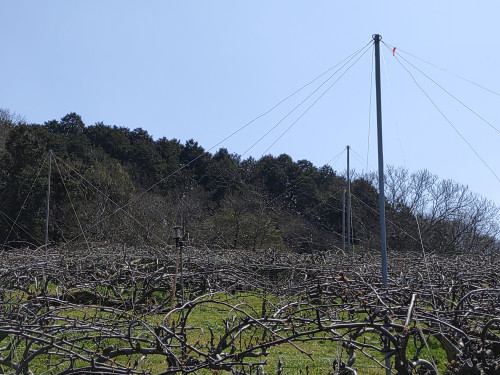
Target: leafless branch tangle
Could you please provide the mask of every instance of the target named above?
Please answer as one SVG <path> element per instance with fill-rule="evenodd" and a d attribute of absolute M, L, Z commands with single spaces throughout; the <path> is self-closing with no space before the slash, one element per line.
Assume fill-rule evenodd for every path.
<path fill-rule="evenodd" d="M 391 254 L 388 287 L 382 287 L 378 253 L 355 254 L 352 259 L 341 253 L 300 254 L 269 250 L 251 251 L 184 248 L 184 288 L 177 287 L 177 304 L 170 310 L 171 293 L 175 270 L 176 250 L 170 247 L 164 249 L 108 247 L 90 248 L 67 248 L 30 250 L 14 249 L 3 252 L 0 268 L 0 369 L 3 373 L 92 374 L 132 374 L 147 373 L 180 374 L 201 373 L 202 369 L 240 374 L 260 374 L 272 347 L 286 344 L 312 358 L 302 344 L 319 339 L 338 343 L 349 355 L 340 361 L 332 356 L 332 374 L 356 374 L 356 359 L 363 355 L 380 367 L 384 366 L 384 355 L 390 355 L 394 374 L 438 373 L 432 358 L 424 358 L 423 352 L 430 338 L 437 340 L 447 353 L 449 374 L 500 374 L 500 262 L 498 254 L 439 255 Z M 217 328 L 201 324 L 199 317 L 225 311 L 222 325 Z M 242 296 L 254 296 L 258 304 L 249 304 Z M 272 371 L 283 374 L 281 360 Z M 414 346 L 416 353 L 408 351 L 409 344 Z"/>

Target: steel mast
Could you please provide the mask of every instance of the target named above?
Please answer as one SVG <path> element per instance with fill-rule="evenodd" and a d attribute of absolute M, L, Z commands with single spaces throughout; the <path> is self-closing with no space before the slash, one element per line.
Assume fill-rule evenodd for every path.
<path fill-rule="evenodd" d="M 387 266 L 387 252 L 385 212 L 384 174 L 383 148 L 382 131 L 382 120 L 381 97 L 380 68 L 380 47 L 379 45 L 382 38 L 379 34 L 374 34 L 373 37 L 375 48 L 375 64 L 376 86 L 377 127 L 378 151 L 379 192 L 380 229 L 382 266 L 382 281 L 384 286 L 387 286 L 388 281 Z"/>

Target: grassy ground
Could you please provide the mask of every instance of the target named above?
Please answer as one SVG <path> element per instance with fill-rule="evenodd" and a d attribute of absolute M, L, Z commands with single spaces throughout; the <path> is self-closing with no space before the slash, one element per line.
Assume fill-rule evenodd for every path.
<path fill-rule="evenodd" d="M 272 347 L 267 351 L 268 355 L 254 358 L 255 363 L 261 362 L 263 370 L 268 374 L 277 374 L 280 366 L 283 374 L 307 374 L 314 375 L 327 374 L 334 371 L 334 362 L 345 362 L 349 357 L 346 348 L 331 338 L 334 336 L 321 333 L 315 339 Z M 260 294 L 247 293 L 234 295 L 226 294 L 218 294 L 211 297 L 210 301 L 204 301 L 191 310 L 187 322 L 187 339 L 190 344 L 196 344 L 203 350 L 213 339 L 216 343 L 224 333 L 226 321 L 235 322 L 248 316 L 261 317 L 263 312 L 263 298 Z M 78 337 L 83 334 L 72 329 L 72 323 L 84 318 L 97 322 L 101 320 L 112 320 L 117 318 L 114 314 L 101 309 L 97 306 L 64 308 L 58 313 L 60 318 L 51 324 L 67 325 L 68 329 L 59 333 L 70 340 Z M 357 359 L 353 366 L 361 374 L 373 375 L 385 374 L 385 370 L 380 366 L 384 361 L 383 355 L 375 350 L 357 351 Z M 419 357 L 437 360 L 440 365 L 440 371 L 444 372 L 445 354 L 436 340 L 430 339 Z M 159 373 L 168 369 L 164 355 L 149 355 L 137 369 Z M 42 353 L 33 363 L 32 370 L 36 373 L 47 373 L 47 363 L 55 364 L 60 359 Z M 239 337 L 240 343 L 260 340 L 263 333 L 261 328 L 246 331 Z M 85 349 L 92 350 L 102 347 L 123 345 L 125 341 L 109 339 L 97 340 Z M 153 326 L 166 324 L 165 314 L 151 314 L 143 317 L 143 323 Z M 275 311 L 275 306 L 285 301 L 277 296 L 266 296 L 267 311 Z M 127 357 L 119 357 L 116 361 L 128 366 L 140 358 L 139 354 Z M 378 335 L 367 334 L 362 337 L 368 344 L 371 340 L 374 346 L 379 346 Z M 22 301 L 29 297 L 25 294 L 10 295 L 13 300 Z M 230 373 L 216 370 L 199 370 L 197 374 Z M 171 315 L 171 322 L 176 323 L 180 318 L 180 312 Z M 413 355 L 416 347 L 410 342 L 408 353 L 409 358 Z M 18 343 L 19 347 L 15 355 L 20 357 L 24 349 L 22 343 Z M 55 286 L 49 285 L 48 292 L 55 293 Z M 127 322 L 127 312 L 119 318 Z M 173 351 L 180 355 L 180 350 Z M 3 342 L 7 345 L 11 342 Z"/>
<path fill-rule="evenodd" d="M 317 339 L 303 342 L 299 342 L 294 345 L 286 344 L 270 348 L 267 357 L 258 357 L 255 362 L 266 362 L 262 367 L 267 374 L 277 374 L 280 365 L 284 375 L 303 374 L 318 375 L 333 372 L 334 361 L 340 362 L 348 360 L 349 356 L 346 348 L 321 333 Z M 203 304 L 192 312 L 188 321 L 188 325 L 199 329 L 188 331 L 188 342 L 192 343 L 197 342 L 204 343 L 210 340 L 209 327 L 217 338 L 224 333 L 224 319 L 236 319 L 245 315 L 260 316 L 263 301 L 261 296 L 247 293 L 235 295 L 217 295 L 214 299 L 223 302 L 227 302 L 233 305 L 237 304 L 238 308 L 245 313 L 238 312 L 226 306 L 216 303 Z M 381 366 L 384 362 L 384 356 L 374 350 L 357 351 L 357 358 L 353 367 L 361 374 L 375 375 L 387 373 Z M 440 371 L 444 372 L 445 368 L 442 364 L 446 361 L 446 354 L 440 347 L 438 342 L 431 338 L 421 353 L 420 358 L 437 361 Z M 161 363 L 155 363 L 152 358 L 149 363 L 154 372 L 166 370 L 166 366 Z M 363 337 L 366 343 L 371 340 L 375 347 L 379 345 L 378 335 L 367 334 Z M 407 353 L 410 358 L 415 352 L 415 346 L 410 342 Z M 270 303 L 279 302 L 279 298 L 266 296 Z M 196 373 L 203 374 L 212 374 L 212 370 L 203 370 Z M 154 316 L 151 321 L 158 323 L 158 319 L 164 319 L 160 316 Z M 242 336 L 241 340 L 246 341 L 249 337 Z M 263 332 L 254 332 L 257 336 Z M 220 371 L 216 373 L 222 374 L 227 372 Z M 174 321 L 179 317 L 173 316 Z"/>

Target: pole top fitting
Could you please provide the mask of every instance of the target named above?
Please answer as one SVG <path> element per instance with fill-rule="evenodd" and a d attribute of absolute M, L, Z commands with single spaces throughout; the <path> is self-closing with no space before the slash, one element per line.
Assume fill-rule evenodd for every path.
<path fill-rule="evenodd" d="M 372 37 L 374 41 L 379 42 L 382 40 L 382 36 L 378 34 L 373 34 Z"/>

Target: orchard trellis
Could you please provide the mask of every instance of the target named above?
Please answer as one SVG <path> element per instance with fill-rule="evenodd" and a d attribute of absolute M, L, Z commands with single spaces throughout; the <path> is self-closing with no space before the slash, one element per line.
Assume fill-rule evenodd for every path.
<path fill-rule="evenodd" d="M 328 372 L 332 374 L 349 374 L 362 373 L 361 357 L 383 371 L 386 354 L 391 357 L 393 374 L 436 373 L 438 367 L 450 374 L 500 374 L 500 282 L 498 254 L 430 256 L 415 253 L 392 255 L 387 288 L 381 284 L 379 260 L 368 253 L 356 254 L 352 260 L 341 253 L 322 253 L 318 255 L 305 255 L 276 251 L 215 251 L 186 248 L 184 262 L 185 304 L 169 308 L 175 267 L 175 249 L 130 249 L 114 247 L 89 249 L 52 249 L 48 252 L 16 249 L 3 253 L 0 272 L 0 366 L 3 373 L 92 374 L 131 374 L 138 373 L 179 374 L 230 373 L 235 374 L 286 373 L 286 358 L 272 359 L 273 350 L 285 346 L 309 360 L 303 362 L 303 371 L 316 360 L 305 344 L 320 341 L 338 349 L 332 350 Z M 448 364 L 438 363 L 429 347 L 432 340 L 446 355 Z"/>

